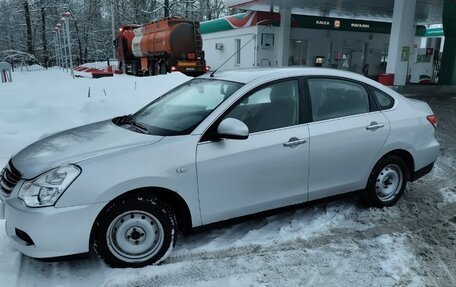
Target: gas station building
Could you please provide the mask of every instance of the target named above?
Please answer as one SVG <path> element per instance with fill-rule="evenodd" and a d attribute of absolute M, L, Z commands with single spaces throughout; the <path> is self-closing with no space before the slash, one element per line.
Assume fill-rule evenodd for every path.
<path fill-rule="evenodd" d="M 256 67 L 289 66 L 317 66 L 348 70 L 374 78 L 383 77 L 387 74 L 393 85 L 401 86 L 410 83 L 423 83 L 456 84 L 456 0 L 399 0 L 389 1 L 367 0 L 360 1 L 346 0 L 224 0 L 228 7 L 248 12 L 201 23 L 200 29 L 202 33 L 207 62 L 212 68 L 216 68 L 229 58 L 233 56 L 221 69 Z"/>

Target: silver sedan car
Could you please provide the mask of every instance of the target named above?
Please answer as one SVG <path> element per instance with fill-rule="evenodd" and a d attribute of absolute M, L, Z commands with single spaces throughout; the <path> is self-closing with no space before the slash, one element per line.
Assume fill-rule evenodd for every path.
<path fill-rule="evenodd" d="M 164 261 L 171 254 L 179 230 L 186 234 L 194 228 L 213 223 L 349 192 L 360 191 L 371 205 L 381 207 L 394 205 L 403 194 L 407 181 L 412 181 L 430 172 L 439 153 L 439 144 L 435 137 L 436 117 L 426 103 L 406 98 L 383 86 L 360 75 L 342 71 L 317 68 L 278 68 L 225 71 L 193 79 L 159 97 L 136 113 L 60 132 L 37 141 L 13 156 L 1 174 L 0 217 L 6 218 L 6 233 L 18 250 L 29 256 L 39 258 L 57 257 L 90 252 L 93 248 L 108 265 L 115 267 L 139 267 Z"/>

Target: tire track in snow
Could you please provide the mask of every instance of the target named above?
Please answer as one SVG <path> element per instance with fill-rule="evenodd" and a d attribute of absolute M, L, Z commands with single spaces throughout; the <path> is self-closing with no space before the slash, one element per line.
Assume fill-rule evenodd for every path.
<path fill-rule="evenodd" d="M 345 236 L 334 235 L 327 239 L 320 237 L 309 241 L 301 239 L 287 242 L 276 242 L 270 245 L 262 246 L 250 246 L 226 250 L 186 257 L 184 261 L 171 261 L 159 266 L 147 267 L 138 272 L 131 272 L 118 276 L 114 276 L 104 282 L 104 286 L 205 286 L 221 280 L 225 283 L 234 280 L 236 286 L 260 286 L 267 284 L 266 286 L 321 286 L 329 284 L 340 286 L 365 286 L 364 282 L 373 282 L 373 286 L 378 285 L 392 285 L 399 282 L 399 278 L 394 278 L 394 274 L 389 273 L 376 264 L 380 257 L 387 257 L 392 252 L 397 252 L 394 248 L 386 247 L 374 237 L 369 239 L 360 239 L 354 240 L 352 234 Z M 347 273 L 357 273 L 356 277 L 347 277 Z M 370 247 L 368 252 L 362 252 L 366 247 Z M 397 245 L 399 252 L 402 246 Z"/>
<path fill-rule="evenodd" d="M 455 114 L 456 108 L 456 97 L 450 98 L 436 98 L 421 99 L 428 102 L 435 113 L 439 118 L 439 123 L 436 130 L 436 134 L 441 146 L 439 157 L 432 173 L 415 183 L 409 184 L 409 188 L 413 191 L 406 194 L 405 198 L 409 205 L 399 204 L 402 216 L 409 219 L 402 222 L 408 231 L 408 235 L 417 256 L 421 263 L 421 267 L 428 278 L 428 286 L 456 286 L 456 254 L 455 250 L 456 242 L 456 225 L 451 222 L 455 219 L 456 210 L 455 195 L 442 194 L 456 190 L 456 128 L 456 118 Z"/>

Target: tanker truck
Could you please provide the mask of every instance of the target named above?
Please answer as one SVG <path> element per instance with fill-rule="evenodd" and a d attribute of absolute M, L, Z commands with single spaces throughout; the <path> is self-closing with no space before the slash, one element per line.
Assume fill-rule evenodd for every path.
<path fill-rule="evenodd" d="M 173 17 L 169 17 L 143 25 L 125 25 L 120 27 L 118 33 L 118 38 L 114 43 L 117 48 L 117 58 L 119 62 L 119 68 L 123 73 L 140 76 L 163 74 L 174 71 L 179 71 L 190 76 L 197 76 L 206 72 L 206 64 L 202 47 L 202 39 L 199 30 L 199 22 L 188 21 L 183 18 Z"/>

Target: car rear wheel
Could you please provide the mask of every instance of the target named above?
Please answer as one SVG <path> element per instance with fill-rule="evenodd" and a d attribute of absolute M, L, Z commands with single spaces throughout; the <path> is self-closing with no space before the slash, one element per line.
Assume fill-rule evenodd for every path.
<path fill-rule="evenodd" d="M 112 267 L 141 267 L 152 264 L 158 264 L 165 260 L 171 252 L 176 242 L 177 227 L 175 215 L 171 208 L 153 198 L 144 198 L 139 196 L 134 198 L 128 198 L 124 200 L 113 202 L 106 210 L 96 223 L 96 231 L 94 235 L 93 245 L 100 258 L 107 264 Z"/>
<path fill-rule="evenodd" d="M 368 200 L 371 205 L 381 207 L 394 205 L 400 198 L 405 190 L 407 179 L 407 169 L 405 163 L 400 157 L 393 155 L 382 158 L 376 165 L 371 173 L 367 187 L 367 196 Z"/>

